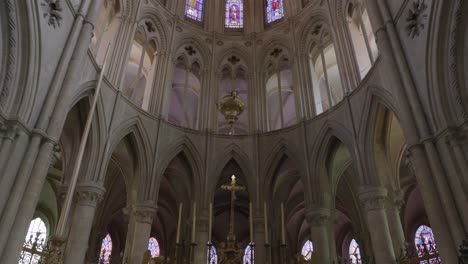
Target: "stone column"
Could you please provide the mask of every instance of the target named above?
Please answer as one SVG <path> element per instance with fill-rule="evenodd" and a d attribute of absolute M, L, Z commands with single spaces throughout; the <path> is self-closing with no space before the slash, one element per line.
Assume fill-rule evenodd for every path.
<path fill-rule="evenodd" d="M 126 209 L 126 213 L 127 213 L 129 217 L 129 221 L 124 257 L 124 263 L 142 263 L 143 256 L 145 252 L 148 248 L 148 244 L 150 236 L 152 223 L 157 210 L 156 206 L 149 204 L 145 204 L 141 205 L 135 205 L 130 207 Z"/>
<path fill-rule="evenodd" d="M 386 209 L 390 233 L 392 238 L 393 245 L 395 256 L 398 257 L 402 256 L 406 251 L 404 230 L 401 221 L 400 213 L 404 204 L 404 198 L 402 192 L 395 192 L 393 197 L 388 199 L 388 205 Z"/>
<path fill-rule="evenodd" d="M 207 253 L 208 231 L 208 219 L 206 216 L 202 216 L 198 219 L 197 223 L 196 234 L 196 240 L 194 246 L 193 244 L 194 256 L 194 262 L 192 263 L 207 263 Z"/>
<path fill-rule="evenodd" d="M 96 207 L 101 200 L 105 191 L 102 187 L 95 185 L 77 186 L 77 191 L 75 197 L 76 201 L 71 220 L 70 229 L 67 240 L 65 254 L 65 263 L 70 264 L 84 264 L 86 253 L 88 249 L 89 239 L 96 209 Z"/>
<path fill-rule="evenodd" d="M 364 212 L 367 219 L 367 224 L 371 238 L 372 247 L 376 264 L 377 263 L 382 264 L 394 264 L 396 260 L 393 248 L 392 240 L 385 210 L 385 203 L 387 195 L 386 189 L 384 189 L 373 187 L 368 187 L 359 192 L 359 198 L 363 205 Z"/>
<path fill-rule="evenodd" d="M 329 209 L 323 208 L 318 208 L 307 211 L 306 218 L 311 230 L 311 240 L 313 243 L 314 249 L 314 253 L 312 257 L 312 263 L 330 264 L 331 260 L 329 235 L 329 230 L 328 230 L 330 218 L 330 213 Z"/>
<path fill-rule="evenodd" d="M 254 261 L 257 263 L 266 263 L 266 254 L 265 235 L 264 218 L 262 217 L 258 217 L 254 218 L 254 241 L 255 245 L 254 250 Z"/>

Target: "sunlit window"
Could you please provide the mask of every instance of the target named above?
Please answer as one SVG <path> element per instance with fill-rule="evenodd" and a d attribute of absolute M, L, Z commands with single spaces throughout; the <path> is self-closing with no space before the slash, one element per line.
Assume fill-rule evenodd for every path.
<path fill-rule="evenodd" d="M 354 238 L 352 240 L 349 247 L 349 254 L 350 260 L 352 264 L 361 264 L 361 257 L 359 245 Z"/>
<path fill-rule="evenodd" d="M 225 24 L 226 28 L 242 28 L 244 24 L 244 9 L 243 0 L 227 0 L 226 2 L 225 19 Z"/>
<path fill-rule="evenodd" d="M 301 253 L 305 260 L 311 260 L 313 252 L 313 243 L 309 240 L 305 242 L 302 248 L 302 249 Z"/>
<path fill-rule="evenodd" d="M 47 230 L 46 226 L 44 222 L 41 218 L 35 218 L 30 224 L 27 235 L 26 234 L 25 244 L 23 245 L 23 249 L 20 255 L 19 264 L 37 264 L 41 263 L 43 256 L 43 251 L 47 242 Z"/>
<path fill-rule="evenodd" d="M 417 230 L 415 234 L 415 246 L 417 250 L 418 257 L 421 259 L 420 264 L 438 264 L 442 262 L 438 256 L 438 252 L 435 240 L 432 229 L 425 225 L 421 225 Z"/>
<path fill-rule="evenodd" d="M 148 250 L 152 251 L 151 252 L 151 257 L 154 258 L 160 256 L 160 249 L 158 241 L 153 237 L 152 237 L 149 239 Z"/>
<path fill-rule="evenodd" d="M 107 234 L 102 241 L 101 246 L 101 250 L 99 256 L 99 264 L 109 264 L 111 259 L 112 247 L 112 240 L 109 234 Z"/>

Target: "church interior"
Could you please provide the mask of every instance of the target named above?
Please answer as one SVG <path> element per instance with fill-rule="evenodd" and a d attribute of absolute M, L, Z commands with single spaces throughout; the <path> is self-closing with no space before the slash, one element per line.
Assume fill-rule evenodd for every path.
<path fill-rule="evenodd" d="M 426 264 L 468 264 L 468 2 L 463 0 L 38 0 L 1 0 L 0 5 L 0 235 L 0 264 Z"/>

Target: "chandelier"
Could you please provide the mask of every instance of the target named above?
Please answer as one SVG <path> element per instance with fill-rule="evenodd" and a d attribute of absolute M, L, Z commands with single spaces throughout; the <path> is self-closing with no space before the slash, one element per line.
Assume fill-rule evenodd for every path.
<path fill-rule="evenodd" d="M 225 118 L 227 122 L 231 127 L 229 134 L 229 135 L 233 135 L 235 133 L 234 129 L 234 125 L 238 120 L 238 118 L 242 113 L 244 111 L 245 105 L 241 98 L 239 96 L 236 90 L 232 90 L 230 94 L 224 96 L 221 100 L 217 105 L 218 106 L 218 110 L 222 113 Z"/>

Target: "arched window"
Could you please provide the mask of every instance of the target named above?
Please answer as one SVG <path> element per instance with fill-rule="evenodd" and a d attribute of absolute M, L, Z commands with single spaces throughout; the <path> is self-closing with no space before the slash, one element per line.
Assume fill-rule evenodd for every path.
<path fill-rule="evenodd" d="M 152 236 L 149 240 L 148 249 L 151 253 L 151 257 L 154 258 L 160 256 L 160 249 L 158 241 L 153 237 Z"/>
<path fill-rule="evenodd" d="M 130 52 L 126 70 L 125 81 L 123 85 L 123 94 L 134 103 L 145 110 L 148 108 L 153 76 L 153 72 L 156 59 L 156 45 L 154 41 L 150 36 L 150 31 L 154 31 L 154 27 L 151 21 L 147 21 L 138 28 Z"/>
<path fill-rule="evenodd" d="M 210 264 L 218 264 L 218 258 L 216 248 L 213 246 L 212 246 L 208 249 L 207 254 L 207 263 Z"/>
<path fill-rule="evenodd" d="M 284 128 L 295 124 L 297 120 L 296 118 L 295 99 L 293 88 L 292 72 L 289 70 L 284 70 L 274 74 L 268 79 L 266 86 L 266 92 L 269 121 L 269 126 L 270 130 L 274 130 Z"/>
<path fill-rule="evenodd" d="M 378 55 L 378 51 L 375 38 L 370 21 L 367 11 L 362 0 L 357 0 L 355 4 L 349 4 L 348 11 L 348 26 L 353 44 L 355 57 L 360 73 L 361 79 L 365 77 L 375 62 L 375 60 Z"/>
<path fill-rule="evenodd" d="M 168 121 L 181 126 L 194 129 L 198 128 L 199 104 L 201 92 L 201 66 L 198 59 L 193 57 L 198 53 L 192 46 L 186 46 L 182 54 L 177 59 L 173 76 L 169 104 Z"/>
<path fill-rule="evenodd" d="M 361 257 L 359 244 L 357 243 L 355 239 L 352 239 L 349 248 L 349 256 L 351 263 L 352 264 L 361 264 Z"/>
<path fill-rule="evenodd" d="M 278 20 L 282 19 L 284 16 L 284 12 L 283 1 L 281 0 L 267 0 L 266 3 L 266 17 L 267 23 L 271 23 Z"/>
<path fill-rule="evenodd" d="M 250 244 L 246 247 L 243 259 L 243 264 L 253 264 L 254 262 L 254 252 L 251 244 Z"/>
<path fill-rule="evenodd" d="M 311 74 L 313 85 L 313 91 L 317 115 L 327 110 L 342 100 L 344 96 L 344 88 L 341 81 L 340 71 L 334 45 L 330 36 L 326 31 L 318 34 L 322 37 L 315 43 L 310 52 L 310 62 Z M 321 26 L 315 28 L 323 28 Z"/>
<path fill-rule="evenodd" d="M 98 264 L 110 264 L 111 257 L 112 251 L 112 240 L 109 234 L 107 234 L 102 241 L 101 246 L 101 248 L 99 256 L 99 260 Z"/>
<path fill-rule="evenodd" d="M 41 258 L 43 257 L 41 253 L 45 247 L 47 240 L 47 229 L 44 221 L 40 218 L 36 218 L 31 221 L 26 237 L 24 246 L 19 259 L 19 264 L 38 264 L 42 262 Z"/>
<path fill-rule="evenodd" d="M 301 253 L 305 260 L 309 261 L 310 260 L 311 260 L 313 252 L 313 243 L 309 240 L 307 240 L 304 244 L 302 248 L 302 249 Z"/>
<path fill-rule="evenodd" d="M 297 122 L 293 77 L 293 74 L 291 70 L 290 57 L 287 50 L 281 47 L 274 47 L 268 54 L 266 65 L 267 72 L 269 77 L 266 82 L 266 98 L 269 130 L 274 130 L 284 128 L 293 125 Z"/>
<path fill-rule="evenodd" d="M 425 225 L 421 225 L 417 230 L 415 234 L 415 239 L 414 241 L 418 256 L 421 259 L 420 264 L 425 264 L 442 263 L 438 256 L 438 252 L 435 240 L 432 229 Z"/>
<path fill-rule="evenodd" d="M 118 12 L 118 1 L 114 0 L 105 0 L 102 7 L 96 24 L 96 28 L 91 41 L 91 50 L 96 57 L 97 64 L 102 64 L 103 62 L 107 47 L 111 43 L 113 38 L 116 34 L 119 25 L 119 21 L 116 19 Z"/>
<path fill-rule="evenodd" d="M 189 18 L 198 21 L 202 21 L 203 15 L 203 0 L 186 0 L 186 2 L 185 15 Z"/>
<path fill-rule="evenodd" d="M 228 28 L 243 28 L 244 22 L 244 9 L 243 0 L 227 0 L 226 2 L 225 19 L 225 27 Z"/>

